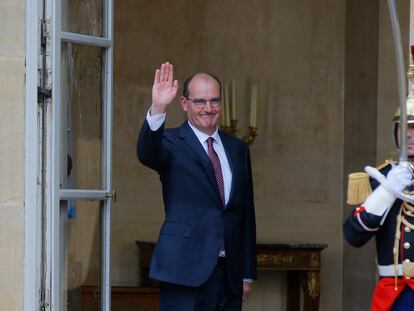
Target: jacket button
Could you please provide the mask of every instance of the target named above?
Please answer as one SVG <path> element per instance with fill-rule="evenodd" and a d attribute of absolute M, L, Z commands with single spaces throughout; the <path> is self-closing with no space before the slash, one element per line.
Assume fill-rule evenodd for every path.
<path fill-rule="evenodd" d="M 411 246 L 409 242 L 405 242 L 403 245 L 404 249 L 410 249 Z"/>

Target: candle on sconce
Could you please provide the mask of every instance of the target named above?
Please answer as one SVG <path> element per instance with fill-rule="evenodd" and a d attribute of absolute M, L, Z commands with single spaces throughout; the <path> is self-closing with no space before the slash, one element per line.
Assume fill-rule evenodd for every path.
<path fill-rule="evenodd" d="M 251 100 L 250 119 L 250 127 L 256 128 L 256 124 L 257 102 L 257 86 L 255 83 L 252 87 Z"/>
<path fill-rule="evenodd" d="M 232 120 L 236 120 L 236 85 L 235 80 L 232 80 L 232 94 L 231 117 Z"/>
<path fill-rule="evenodd" d="M 228 127 L 230 126 L 230 116 L 231 110 L 230 112 L 229 94 L 228 85 L 226 82 L 224 85 L 224 89 L 225 107 L 225 126 Z"/>
<path fill-rule="evenodd" d="M 222 127 L 226 126 L 225 115 L 226 115 L 225 106 L 225 100 L 224 87 L 225 86 L 221 85 L 221 106 L 220 119 L 220 123 Z"/>

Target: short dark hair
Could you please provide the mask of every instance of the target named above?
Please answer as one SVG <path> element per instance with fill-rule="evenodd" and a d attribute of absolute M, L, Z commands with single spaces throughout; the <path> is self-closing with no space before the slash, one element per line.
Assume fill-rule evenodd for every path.
<path fill-rule="evenodd" d="M 191 82 L 195 75 L 196 75 L 200 73 L 195 73 L 190 76 L 184 81 L 183 88 L 183 94 L 182 92 L 183 97 L 187 98 L 188 100 L 189 92 L 188 88 L 190 83 Z M 208 73 L 206 73 L 202 72 L 202 73 L 207 75 L 213 78 L 218 84 L 220 89 L 220 94 L 221 92 L 221 82 L 215 75 Z"/>

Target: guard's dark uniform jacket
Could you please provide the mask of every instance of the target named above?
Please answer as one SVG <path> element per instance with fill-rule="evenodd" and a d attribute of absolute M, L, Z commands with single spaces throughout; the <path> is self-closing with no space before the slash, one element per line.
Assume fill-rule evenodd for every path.
<path fill-rule="evenodd" d="M 414 262 L 414 231 L 406 225 L 401 224 L 400 230 L 401 234 L 399 246 L 398 273 L 399 278 L 398 283 L 399 290 L 395 291 L 394 280 L 394 274 L 395 268 L 394 264 L 393 251 L 396 233 L 397 223 L 397 219 L 402 203 L 401 199 L 396 199 L 389 212 L 382 216 L 373 215 L 366 211 L 363 205 L 356 206 L 344 223 L 343 230 L 345 238 L 353 247 L 361 247 L 375 235 L 379 275 L 381 279 L 374 294 L 372 310 L 410 310 L 414 310 L 414 291 L 409 288 L 414 288 L 414 278 L 403 277 L 403 262 Z M 380 169 L 380 172 L 385 175 L 392 169 L 390 164 Z M 377 181 L 371 178 L 370 183 L 373 190 L 380 184 Z M 407 222 L 414 225 L 414 217 L 404 216 Z M 399 307 L 399 304 L 408 304 L 410 305 L 410 309 Z M 383 299 L 392 299 L 387 307 Z M 392 298 L 386 297 L 389 289 Z M 383 278 L 391 278 L 386 280 Z"/>

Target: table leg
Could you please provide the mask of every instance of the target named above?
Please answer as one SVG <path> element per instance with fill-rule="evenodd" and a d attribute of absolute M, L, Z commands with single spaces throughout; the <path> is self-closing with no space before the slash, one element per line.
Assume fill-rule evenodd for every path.
<path fill-rule="evenodd" d="M 319 271 L 308 271 L 301 274 L 301 281 L 304 293 L 304 311 L 319 311 L 320 284 L 320 275 Z"/>
<path fill-rule="evenodd" d="M 299 311 L 300 309 L 300 272 L 298 271 L 287 271 L 287 311 Z"/>

